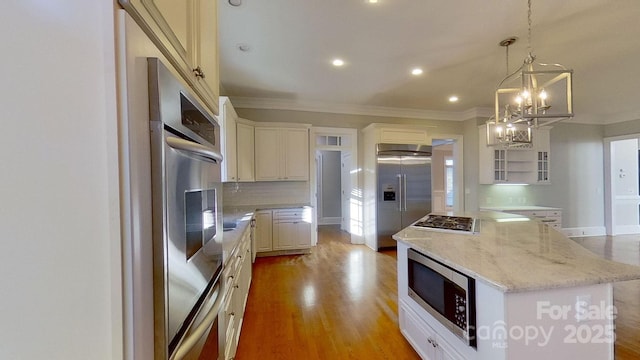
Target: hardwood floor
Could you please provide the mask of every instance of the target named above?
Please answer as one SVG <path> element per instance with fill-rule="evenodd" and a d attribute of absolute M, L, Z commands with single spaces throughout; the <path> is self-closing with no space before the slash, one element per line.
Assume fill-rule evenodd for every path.
<path fill-rule="evenodd" d="M 240 360 L 269 359 L 420 359 L 400 332 L 398 326 L 396 263 L 395 251 L 376 252 L 362 245 L 351 245 L 346 234 L 335 227 L 323 226 L 318 235 L 318 246 L 308 255 L 261 258 L 255 260 L 253 278 L 236 358 Z"/>
<path fill-rule="evenodd" d="M 614 303 L 618 312 L 615 322 L 616 333 L 615 354 L 615 360 L 640 360 L 640 280 L 629 281 L 614 283 Z M 578 243 L 597 254 L 607 259 L 634 265 L 640 265 L 640 235 L 626 235 L 622 236 L 603 236 L 579 238 L 573 239 Z"/>
<path fill-rule="evenodd" d="M 351 245 L 346 234 L 333 227 L 322 226 L 318 236 L 318 245 L 310 255 L 257 258 L 236 359 L 241 360 L 266 359 L 420 359 L 399 331 L 397 319 L 396 251 L 375 252 L 361 245 Z M 640 280 L 614 283 L 614 301 L 617 308 L 615 360 L 640 360 Z M 614 237 L 596 237 L 578 238 L 574 240 L 599 255 L 612 260 L 640 266 L 640 236 L 618 236 Z"/>

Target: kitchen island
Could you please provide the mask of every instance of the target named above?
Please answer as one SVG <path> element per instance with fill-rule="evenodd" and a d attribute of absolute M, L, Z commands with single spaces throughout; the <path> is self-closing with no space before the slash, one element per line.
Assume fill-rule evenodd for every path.
<path fill-rule="evenodd" d="M 393 236 L 398 242 L 398 283 L 400 330 L 424 359 L 494 360 L 507 359 L 613 359 L 614 327 L 615 310 L 611 282 L 640 279 L 640 267 L 622 264 L 602 259 L 547 225 L 522 216 L 488 211 L 464 215 L 475 217 L 480 231 L 471 233 L 408 226 Z M 407 252 L 410 248 L 445 266 L 473 280 L 474 285 L 470 291 L 475 303 L 470 315 L 475 319 L 475 344 L 468 344 L 408 295 L 409 281 Z"/>

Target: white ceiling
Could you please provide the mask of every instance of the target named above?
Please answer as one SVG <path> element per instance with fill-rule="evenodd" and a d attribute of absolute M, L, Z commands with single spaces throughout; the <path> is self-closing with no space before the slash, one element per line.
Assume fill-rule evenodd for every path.
<path fill-rule="evenodd" d="M 461 120 L 477 114 L 488 114 L 492 105 L 495 88 L 506 73 L 505 49 L 497 44 L 510 35 L 520 38 L 509 50 L 511 72 L 520 66 L 527 52 L 527 0 L 380 0 L 376 5 L 368 4 L 363 0 L 243 0 L 241 6 L 233 7 L 225 0 L 219 0 L 220 79 L 223 94 L 231 97 L 237 107 L 315 110 L 343 113 L 380 114 L 422 118 Z M 532 0 L 532 49 L 540 62 L 560 63 L 574 70 L 574 122 L 604 124 L 640 118 L 640 0 Z M 342 57 L 347 64 L 340 68 L 331 67 L 330 62 L 334 57 Z M 426 72 L 417 78 L 408 73 L 413 66 L 421 66 Z M 448 97 L 454 94 L 461 98 L 457 104 L 448 103 Z M 238 44 L 246 44 L 251 48 L 245 52 L 238 50 Z"/>

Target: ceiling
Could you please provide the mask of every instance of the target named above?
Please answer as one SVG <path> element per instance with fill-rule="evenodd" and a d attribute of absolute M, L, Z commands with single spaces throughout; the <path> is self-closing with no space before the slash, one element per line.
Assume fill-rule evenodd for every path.
<path fill-rule="evenodd" d="M 240 6 L 232 6 L 225 0 L 219 0 L 220 77 L 222 94 L 231 97 L 236 107 L 303 110 L 450 120 L 464 120 L 472 117 L 489 115 L 496 86 L 507 72 L 505 48 L 497 44 L 511 35 L 520 39 L 509 48 L 509 70 L 515 71 L 527 54 L 527 0 L 379 0 L 379 4 L 369 4 L 363 0 L 243 0 Z M 640 2 L 636 0 L 532 0 L 532 49 L 539 62 L 560 63 L 574 70 L 573 88 L 575 117 L 572 122 L 601 124 L 640 119 Z M 344 58 L 346 64 L 339 68 L 330 65 L 334 57 Z M 425 69 L 421 76 L 411 76 L 410 69 L 417 66 Z M 461 100 L 450 104 L 448 97 L 456 94 Z M 239 50 L 240 45 L 248 46 L 248 51 Z"/>

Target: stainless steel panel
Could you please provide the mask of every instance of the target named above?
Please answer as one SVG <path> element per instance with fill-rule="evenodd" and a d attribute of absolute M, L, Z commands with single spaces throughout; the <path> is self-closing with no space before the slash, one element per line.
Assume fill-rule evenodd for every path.
<path fill-rule="evenodd" d="M 189 334 L 194 331 L 201 335 L 210 330 L 218 310 L 206 311 L 219 300 L 207 295 L 207 289 L 213 289 L 218 297 L 220 292 L 216 287 L 215 282 L 222 269 L 222 207 L 221 160 L 219 144 L 219 124 L 203 108 L 192 94 L 158 60 L 149 58 L 148 62 L 149 68 L 149 84 L 153 211 L 152 215 L 153 225 L 155 359 L 173 359 L 178 354 L 187 354 L 184 358 L 196 357 L 193 351 L 186 348 L 199 349 L 202 341 Z"/>
<path fill-rule="evenodd" d="M 167 277 L 166 293 L 168 310 L 168 338 L 173 339 L 196 304 L 205 289 L 222 263 L 222 232 L 218 231 L 213 238 L 198 238 L 200 246 L 194 247 L 188 236 L 189 230 L 186 213 L 186 198 L 195 191 L 202 193 L 200 217 L 205 217 L 205 210 L 209 210 L 216 214 L 221 210 L 218 199 L 222 192 L 219 181 L 220 175 L 220 166 L 215 163 L 199 160 L 188 154 L 166 146 L 165 151 L 166 167 L 165 171 L 166 187 L 166 240 L 163 257 L 165 260 L 164 271 Z M 174 137 L 165 131 L 165 138 Z M 195 229 L 201 233 L 203 229 Z M 223 227 L 214 225 L 217 229 Z M 215 198 L 207 198 L 207 195 Z"/>
<path fill-rule="evenodd" d="M 377 234 L 377 248 L 396 246 L 396 242 L 390 237 L 400 229 L 402 224 L 401 211 L 400 192 L 401 182 L 399 176 L 401 173 L 401 163 L 399 158 L 395 157 L 378 157 L 377 168 L 377 214 L 376 218 Z"/>
<path fill-rule="evenodd" d="M 431 194 L 431 157 L 402 157 L 402 171 L 405 179 L 406 187 L 404 190 L 406 195 L 405 198 L 404 211 L 402 214 L 402 228 L 406 227 L 431 212 L 431 205 L 432 201 Z"/>
<path fill-rule="evenodd" d="M 432 147 L 427 145 L 407 144 L 392 144 L 382 143 L 376 145 L 377 156 L 383 156 L 381 155 L 391 156 L 432 156 Z"/>
<path fill-rule="evenodd" d="M 388 144 L 377 144 L 377 151 L 377 214 L 376 218 L 377 224 L 377 248 L 390 247 L 396 247 L 396 242 L 392 239 L 392 235 L 431 212 L 431 156 L 431 147 L 427 146 Z"/>

